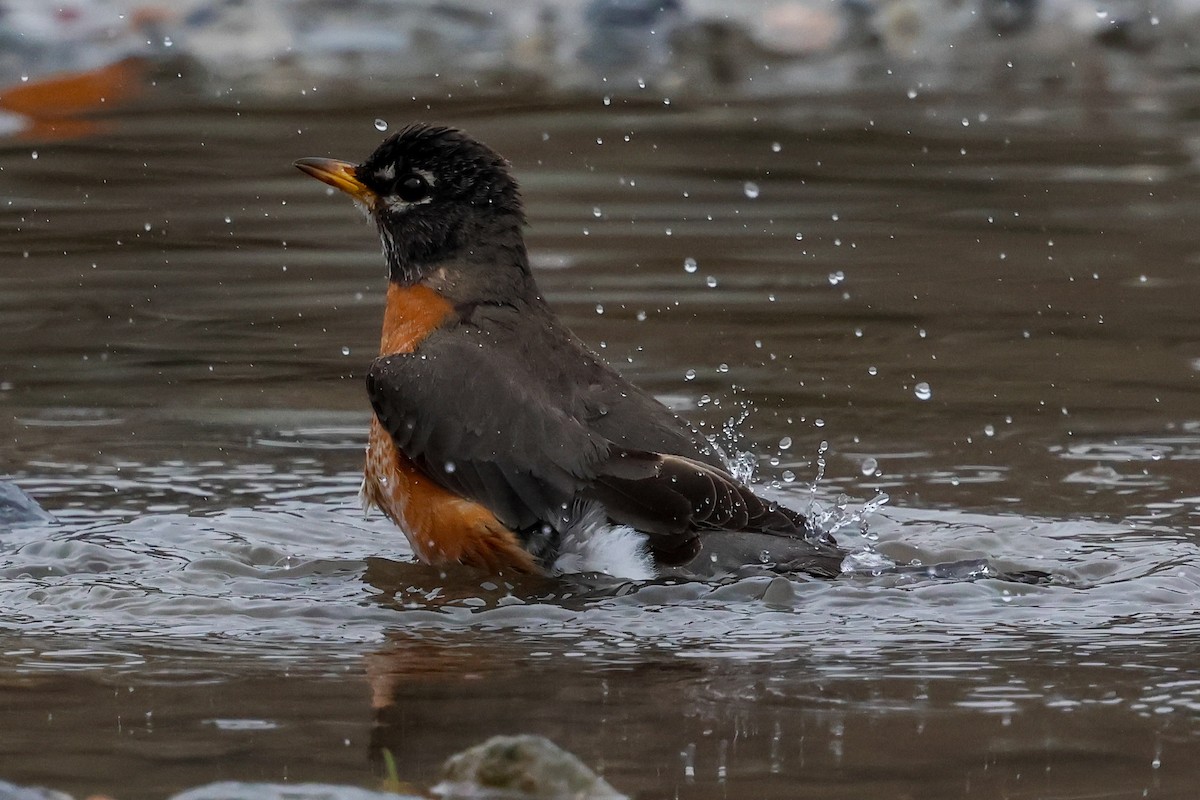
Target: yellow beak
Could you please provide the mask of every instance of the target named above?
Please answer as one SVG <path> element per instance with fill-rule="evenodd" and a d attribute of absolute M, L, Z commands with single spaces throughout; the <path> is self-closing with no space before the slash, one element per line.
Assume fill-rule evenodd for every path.
<path fill-rule="evenodd" d="M 357 201 L 364 203 L 369 207 L 373 207 L 378 198 L 377 194 L 358 179 L 355 173 L 356 165 L 335 159 L 321 158 L 303 158 L 294 162 L 294 166 L 309 175 L 348 194 Z"/>

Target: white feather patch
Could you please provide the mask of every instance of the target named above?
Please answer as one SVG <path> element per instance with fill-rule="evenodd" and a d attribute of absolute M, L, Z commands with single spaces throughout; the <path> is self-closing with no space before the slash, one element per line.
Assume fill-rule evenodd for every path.
<path fill-rule="evenodd" d="M 632 580 L 651 580 L 657 575 L 646 535 L 628 526 L 609 524 L 597 505 L 583 512 L 563 533 L 559 553 L 552 569 L 558 573 L 603 573 L 616 578 Z"/>
<path fill-rule="evenodd" d="M 358 495 L 362 506 L 362 510 L 364 517 L 368 516 L 374 505 L 368 490 L 368 479 L 364 476 L 363 480 L 360 485 Z"/>

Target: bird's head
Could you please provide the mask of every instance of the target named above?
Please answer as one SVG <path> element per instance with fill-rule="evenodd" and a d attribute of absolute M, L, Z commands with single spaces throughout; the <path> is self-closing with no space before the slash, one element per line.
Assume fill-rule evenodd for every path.
<path fill-rule="evenodd" d="M 521 231 L 525 219 L 517 185 L 508 170 L 508 163 L 495 152 L 456 129 L 419 124 L 410 126 L 387 138 L 367 159 L 358 164 L 323 158 L 304 158 L 294 163 L 302 171 L 346 193 L 376 222 L 392 279 L 406 284 L 414 283 L 446 263 L 497 262 L 497 254 L 522 270 L 527 270 Z"/>

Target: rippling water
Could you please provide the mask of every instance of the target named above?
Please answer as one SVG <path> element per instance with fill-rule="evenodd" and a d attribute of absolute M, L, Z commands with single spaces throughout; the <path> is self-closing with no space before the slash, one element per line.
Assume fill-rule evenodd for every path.
<path fill-rule="evenodd" d="M 405 779 L 430 783 L 442 758 L 493 733 L 542 732 L 639 797 L 1188 797 L 1193 790 L 1200 704 L 1200 488 L 1200 316 L 1196 106 L 1191 95 L 1011 97 L 871 93 L 712 105 L 512 97 L 421 103 L 149 96 L 70 138 L 4 141 L 0 306 L 0 467 L 58 518 L 0 532 L 1 779 L 144 798 L 215 780 L 326 781 L 375 786 L 381 751 L 393 752 Z M 397 125 L 417 117 L 463 125 L 511 158 L 527 197 L 537 277 L 569 324 L 631 377 L 750 457 L 763 490 L 802 508 L 858 507 L 884 491 L 892 500 L 867 520 L 874 547 L 902 563 L 976 558 L 1053 573 L 1050 586 L 854 577 L 827 583 L 754 574 L 640 585 L 531 580 L 513 585 L 413 565 L 405 540 L 378 516 L 364 518 L 355 499 L 368 410 L 361 381 L 374 349 L 384 284 L 374 237 L 350 206 L 296 174 L 289 162 L 299 156 L 362 157 L 375 146 L 380 115 Z"/>

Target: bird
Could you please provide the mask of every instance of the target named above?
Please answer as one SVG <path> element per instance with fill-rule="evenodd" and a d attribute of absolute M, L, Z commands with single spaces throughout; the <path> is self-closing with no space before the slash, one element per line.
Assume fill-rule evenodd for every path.
<path fill-rule="evenodd" d="M 302 172 L 347 194 L 376 226 L 389 273 L 379 352 L 367 371 L 366 384 L 372 411 L 361 493 L 365 507 L 376 506 L 402 530 L 419 560 L 432 565 L 464 564 L 495 575 L 552 575 L 568 571 L 629 572 L 615 577 L 648 577 L 695 562 L 712 537 L 762 537 L 780 546 L 775 561 L 793 571 L 831 579 L 839 574 L 845 553 L 830 536 L 809 531 L 805 515 L 760 496 L 732 475 L 713 445 L 649 393 L 632 384 L 567 328 L 544 298 L 531 270 L 523 233 L 527 222 L 518 185 L 505 158 L 459 129 L 418 122 L 391 134 L 361 163 L 308 157 L 293 162 Z M 624 547 L 634 566 L 605 568 L 601 556 Z"/>

